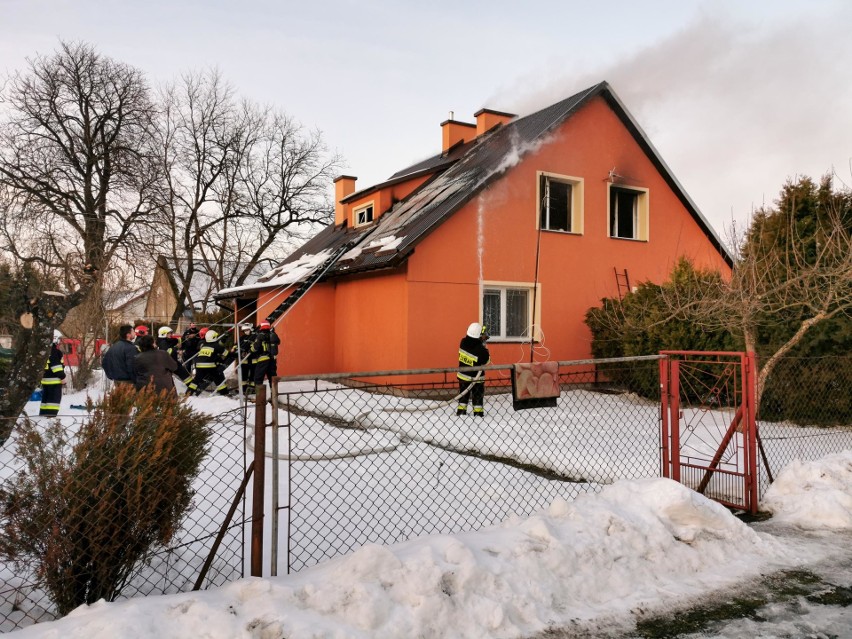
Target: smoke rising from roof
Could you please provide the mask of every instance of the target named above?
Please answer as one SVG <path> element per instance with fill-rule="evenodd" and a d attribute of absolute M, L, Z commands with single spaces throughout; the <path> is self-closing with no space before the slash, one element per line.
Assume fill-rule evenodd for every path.
<path fill-rule="evenodd" d="M 839 183 L 852 184 L 852 41 L 848 37 L 848 25 L 852 24 L 852 7 L 836 7 L 832 11 L 800 16 L 799 21 L 759 25 L 737 22 L 725 16 L 704 14 L 678 32 L 608 66 L 553 76 L 538 88 L 508 89 L 492 101 L 525 115 L 605 79 L 625 103 L 697 205 L 723 238 L 733 219 L 739 224 L 748 220 L 754 208 L 773 204 L 785 180 L 804 174 L 817 178 L 833 170 Z"/>

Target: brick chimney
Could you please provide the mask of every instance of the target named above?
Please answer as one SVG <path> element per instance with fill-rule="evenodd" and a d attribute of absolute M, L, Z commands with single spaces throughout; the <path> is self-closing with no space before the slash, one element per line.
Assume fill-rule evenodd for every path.
<path fill-rule="evenodd" d="M 474 114 L 476 121 L 476 135 L 477 137 L 490 130 L 499 124 L 505 124 L 512 120 L 517 115 L 484 108 Z"/>
<path fill-rule="evenodd" d="M 339 226 L 343 224 L 346 219 L 348 207 L 344 206 L 341 201 L 349 195 L 355 192 L 357 177 L 342 175 L 333 180 L 335 187 L 335 226 Z"/>
<path fill-rule="evenodd" d="M 442 152 L 446 152 L 451 147 L 460 142 L 466 142 L 472 140 L 476 135 L 476 125 L 454 120 L 452 111 L 449 119 L 441 123 L 442 133 Z"/>

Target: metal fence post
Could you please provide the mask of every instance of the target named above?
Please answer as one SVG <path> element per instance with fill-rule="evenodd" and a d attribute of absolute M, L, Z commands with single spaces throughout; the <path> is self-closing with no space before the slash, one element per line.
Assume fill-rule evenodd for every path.
<path fill-rule="evenodd" d="M 669 416 L 669 400 L 670 394 L 668 368 L 669 366 L 669 360 L 667 356 L 659 361 L 660 389 L 661 433 L 661 447 L 662 453 L 661 457 L 662 469 L 661 476 L 667 478 L 671 477 L 671 462 Z"/>
<path fill-rule="evenodd" d="M 680 453 L 680 361 L 676 359 L 671 360 L 670 377 L 669 381 L 671 394 L 670 399 L 670 416 L 671 450 L 670 454 L 671 464 L 671 477 L 674 481 L 681 482 Z"/>
<path fill-rule="evenodd" d="M 263 534 L 264 514 L 265 452 L 266 388 L 262 383 L 256 390 L 254 448 L 254 475 L 252 509 L 251 544 L 251 576 L 262 577 Z"/>
<path fill-rule="evenodd" d="M 271 477 L 272 483 L 271 530 L 270 576 L 277 576 L 278 550 L 279 508 L 279 423 L 278 410 L 279 406 L 278 387 L 278 377 L 273 377 L 270 384 L 272 412 L 271 426 L 272 430 L 272 462 Z"/>
<path fill-rule="evenodd" d="M 747 489 L 749 493 L 748 499 L 749 509 L 752 514 L 757 513 L 759 497 L 757 457 L 757 432 L 756 415 L 757 411 L 756 374 L 756 358 L 754 352 L 747 352 L 744 358 L 745 369 L 744 384 L 745 423 L 747 442 L 747 448 L 748 482 Z"/>

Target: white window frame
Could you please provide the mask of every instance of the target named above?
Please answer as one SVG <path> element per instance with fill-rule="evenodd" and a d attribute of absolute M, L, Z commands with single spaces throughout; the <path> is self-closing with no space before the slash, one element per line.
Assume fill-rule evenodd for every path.
<path fill-rule="evenodd" d="M 479 306 L 479 316 L 487 327 L 490 334 L 490 342 L 528 342 L 530 338 L 530 324 L 535 332 L 534 341 L 540 341 L 540 325 L 539 321 L 541 310 L 542 287 L 541 283 L 497 281 L 483 281 L 480 289 Z M 507 290 L 523 290 L 527 292 L 527 311 L 528 325 L 523 336 L 506 336 L 506 294 Z M 499 290 L 501 294 L 500 311 L 500 319 L 501 329 L 499 333 L 494 331 L 494 326 L 489 326 L 484 316 L 484 300 L 486 291 Z"/>
<path fill-rule="evenodd" d="M 648 241 L 649 237 L 649 189 L 635 186 L 619 184 L 610 184 L 607 193 L 606 220 L 608 236 L 613 239 L 633 241 Z M 634 201 L 633 221 L 634 233 L 633 237 L 625 237 L 617 234 L 618 216 L 613 223 L 611 210 L 613 197 L 613 190 L 620 191 L 627 191 L 635 193 L 636 197 Z"/>
<path fill-rule="evenodd" d="M 536 202 L 535 211 L 536 229 L 550 232 L 580 235 L 583 234 L 584 222 L 584 178 L 543 171 L 537 171 L 536 176 Z M 548 200 L 547 193 L 542 191 L 542 181 L 549 183 L 553 181 L 571 185 L 571 228 L 567 230 L 549 228 L 541 225 L 542 208 Z"/>
<path fill-rule="evenodd" d="M 371 224 L 375 221 L 376 217 L 374 201 L 370 201 L 353 209 L 353 226 L 356 227 L 365 226 Z M 367 210 L 368 209 L 372 209 L 371 219 L 369 221 L 359 222 L 359 214 Z"/>

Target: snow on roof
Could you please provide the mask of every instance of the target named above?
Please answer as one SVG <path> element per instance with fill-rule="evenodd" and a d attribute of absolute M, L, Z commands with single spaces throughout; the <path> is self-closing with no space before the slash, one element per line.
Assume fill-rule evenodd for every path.
<path fill-rule="evenodd" d="M 329 248 L 316 254 L 302 256 L 294 262 L 286 263 L 274 268 L 260 277 L 253 283 L 241 286 L 228 288 L 218 291 L 217 295 L 226 295 L 238 292 L 255 290 L 259 288 L 284 287 L 291 285 L 301 280 L 329 258 L 332 252 Z"/>

